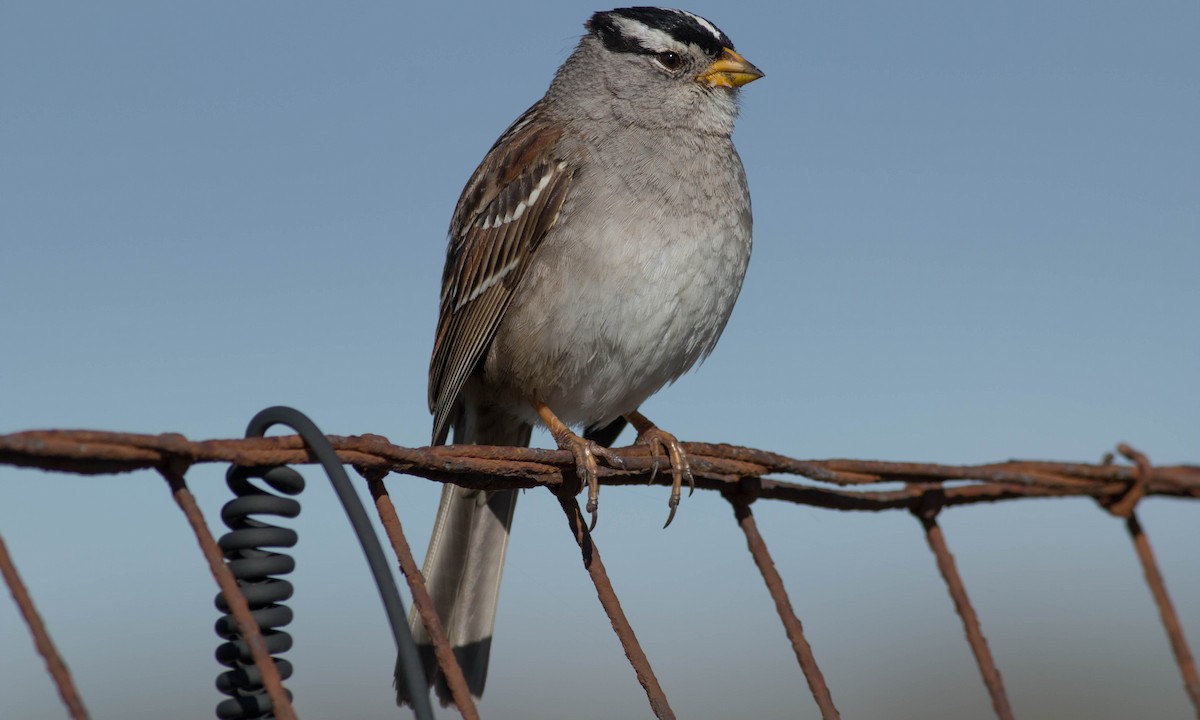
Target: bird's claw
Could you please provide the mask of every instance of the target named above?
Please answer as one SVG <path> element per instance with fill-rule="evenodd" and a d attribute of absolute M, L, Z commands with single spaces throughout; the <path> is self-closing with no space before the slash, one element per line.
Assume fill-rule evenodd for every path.
<path fill-rule="evenodd" d="M 582 484 L 586 485 L 588 490 L 586 510 L 591 516 L 589 532 L 595 529 L 598 517 L 599 473 L 598 457 L 604 459 L 606 465 L 618 469 L 625 469 L 624 460 L 608 449 L 568 431 L 555 439 L 560 449 L 571 451 L 574 456 L 576 467 L 576 473 Z"/>
<path fill-rule="evenodd" d="M 669 459 L 673 480 L 669 503 L 669 515 L 663 529 L 670 525 L 674 518 L 680 501 L 682 484 L 685 478 L 689 486 L 689 496 L 694 493 L 695 483 L 688 459 L 679 442 L 672 434 L 652 426 L 640 432 L 636 443 L 648 445 L 653 459 L 651 470 L 651 483 L 656 476 L 660 465 L 659 458 L 665 456 Z"/>
<path fill-rule="evenodd" d="M 663 527 L 664 530 L 670 525 L 674 518 L 679 504 L 679 497 L 673 492 L 671 497 L 669 500 L 669 515 Z"/>
<path fill-rule="evenodd" d="M 588 531 L 591 532 L 595 529 L 598 519 L 598 503 L 589 499 L 586 508 L 587 511 L 590 515 L 590 519 Z"/>

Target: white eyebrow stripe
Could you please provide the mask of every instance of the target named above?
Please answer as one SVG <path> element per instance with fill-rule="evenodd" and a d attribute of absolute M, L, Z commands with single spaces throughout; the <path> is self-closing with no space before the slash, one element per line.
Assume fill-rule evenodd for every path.
<path fill-rule="evenodd" d="M 718 42 L 723 44 L 722 33 L 710 22 L 704 18 L 684 10 L 677 11 L 691 18 L 704 28 L 710 32 Z"/>
<path fill-rule="evenodd" d="M 682 51 L 686 50 L 685 46 L 666 32 L 648 26 L 641 22 L 618 15 L 611 17 L 619 27 L 621 34 L 636 40 L 645 48 L 652 50 L 661 51 L 668 49 Z"/>

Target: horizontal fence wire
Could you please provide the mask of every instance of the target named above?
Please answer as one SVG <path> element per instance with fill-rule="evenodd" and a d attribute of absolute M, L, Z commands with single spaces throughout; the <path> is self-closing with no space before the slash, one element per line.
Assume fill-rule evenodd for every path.
<path fill-rule="evenodd" d="M 1089 497 L 1111 514 L 1124 518 L 1189 695 L 1200 719 L 1200 678 L 1148 540 L 1134 512 L 1139 501 L 1148 495 L 1200 499 L 1200 466 L 1153 466 L 1143 454 L 1123 444 L 1117 448 L 1133 465 L 1114 465 L 1110 456 L 1098 464 L 1017 460 L 979 465 L 954 465 L 838 459 L 800 460 L 765 451 L 723 444 L 683 443 L 698 489 L 720 491 L 731 506 L 771 595 L 823 719 L 839 718 L 838 711 L 749 507 L 760 498 L 848 511 L 907 510 L 918 518 L 965 631 L 998 719 L 1014 717 L 999 673 L 936 516 L 944 507 L 1051 497 Z M 479 717 L 435 614 L 382 479 L 392 472 L 483 490 L 546 487 L 558 496 L 599 596 L 657 718 L 675 717 L 625 616 L 573 497 L 580 487 L 574 456 L 567 451 L 481 446 L 400 447 L 377 435 L 327 437 L 341 462 L 354 466 L 365 478 L 400 566 L 413 591 L 414 603 L 437 647 L 436 654 L 463 718 Z M 92 475 L 157 469 L 169 480 L 177 501 L 189 499 L 182 473 L 193 463 L 229 463 L 249 467 L 316 463 L 316 457 L 298 436 L 192 441 L 176 434 L 151 435 L 89 431 L 46 430 L 0 436 L 0 464 Z M 600 467 L 600 482 L 607 485 L 672 484 L 671 475 L 657 472 L 657 461 L 644 445 L 613 449 L 624 465 L 619 469 Z M 804 477 L 811 483 L 795 483 L 765 476 L 782 474 Z M 58 683 L 64 698 L 75 691 Z M 286 696 L 277 707 L 289 713 Z M 31 625 L 37 638 L 46 632 Z"/>
<path fill-rule="evenodd" d="M 1084 496 L 1103 502 L 1119 502 L 1139 480 L 1145 495 L 1200 498 L 1200 466 L 1153 466 L 1144 478 L 1135 466 L 1018 460 L 980 465 L 954 465 L 838 459 L 800 460 L 769 452 L 724 444 L 682 443 L 689 456 L 698 489 L 724 490 L 748 478 L 762 478 L 758 498 L 843 510 L 921 509 L 928 493 L 936 494 L 942 507 L 1030 498 Z M 190 441 L 178 434 L 151 435 L 78 430 L 49 430 L 0 435 L 0 463 L 83 474 L 109 474 L 161 467 L 168 463 L 233 463 L 246 466 L 317 463 L 298 436 L 245 439 Z M 384 470 L 487 491 L 545 486 L 558 487 L 566 480 L 574 482 L 575 460 L 570 451 L 482 446 L 441 446 L 410 448 L 394 445 L 379 435 L 327 436 L 342 461 L 364 470 Z M 656 462 L 646 447 L 633 446 L 613 451 L 624 461 L 624 469 L 600 467 L 601 485 L 671 485 L 670 474 L 655 474 Z M 836 488 L 805 485 L 764 477 L 770 474 L 798 475 Z M 903 483 L 902 488 L 845 489 Z"/>

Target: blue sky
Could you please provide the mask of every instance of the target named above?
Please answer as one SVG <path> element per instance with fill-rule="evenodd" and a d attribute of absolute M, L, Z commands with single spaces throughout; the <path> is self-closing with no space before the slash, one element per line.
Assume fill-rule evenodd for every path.
<path fill-rule="evenodd" d="M 1015 457 L 1092 461 L 1125 440 L 1159 463 L 1200 462 L 1200 133 L 1200 9 L 1192 2 L 1063 2 L 959 3 L 694 3 L 768 76 L 746 88 L 736 141 L 748 171 L 755 209 L 755 252 L 743 294 L 721 344 L 706 364 L 644 405 L 645 414 L 684 439 L 733 442 L 800 456 L 985 463 Z M 597 6 L 582 4 L 297 3 L 5 3 L 0 21 L 0 432 L 68 427 L 235 437 L 259 408 L 285 403 L 306 412 L 329 434 L 381 433 L 402 446 L 428 442 L 425 386 L 447 223 L 461 186 L 498 133 L 540 95 Z M 81 478 L 0 467 L 0 529 L 96 717 L 208 716 L 216 702 L 212 584 L 186 526 L 157 475 Z M 1187 717 L 1189 705 L 1122 525 L 1084 500 L 1060 500 L 954 510 L 942 519 L 1020 718 Z M 904 514 L 858 515 L 762 504 L 757 517 L 844 717 L 957 718 L 988 716 L 989 704 L 916 521 Z M 709 492 L 687 498 L 667 532 L 665 490 L 607 489 L 597 541 L 630 618 L 678 714 L 686 717 L 815 715 L 815 709 L 727 506 Z M 645 700 L 611 633 L 552 497 L 529 491 L 521 500 L 503 591 L 485 717 L 643 717 Z M 311 472 L 299 528 L 293 691 L 302 717 L 388 715 L 393 654 L 369 579 L 331 492 Z M 1140 510 L 1192 642 L 1200 642 L 1197 506 L 1152 498 Z M 0 602 L 0 717 L 51 718 L 63 712 L 11 602 Z M 418 554 L 427 539 L 439 488 L 421 480 L 393 477 L 389 485 Z M 218 467 L 196 467 L 188 477 L 214 527 L 226 495 Z"/>

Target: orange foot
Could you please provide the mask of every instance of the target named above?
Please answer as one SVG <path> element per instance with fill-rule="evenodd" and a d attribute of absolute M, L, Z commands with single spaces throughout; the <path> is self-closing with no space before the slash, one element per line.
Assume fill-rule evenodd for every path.
<path fill-rule="evenodd" d="M 681 497 L 682 482 L 685 478 L 689 485 L 689 496 L 694 493 L 695 485 L 694 479 L 687 456 L 676 437 L 672 434 L 662 430 L 639 412 L 635 411 L 624 416 L 638 432 L 636 443 L 649 446 L 654 459 L 651 480 L 656 476 L 659 469 L 659 458 L 665 456 L 669 458 L 673 480 L 669 504 L 669 515 L 664 527 L 668 527 L 674 519 Z"/>
<path fill-rule="evenodd" d="M 610 450 L 592 441 L 583 438 L 573 432 L 542 402 L 534 402 L 535 408 L 561 450 L 570 450 L 575 458 L 577 476 L 588 488 L 587 512 L 591 514 L 589 532 L 595 528 L 598 516 L 599 476 L 597 457 L 603 458 L 610 467 L 624 469 L 624 463 L 621 458 Z"/>

